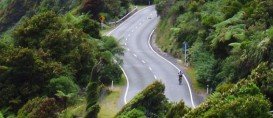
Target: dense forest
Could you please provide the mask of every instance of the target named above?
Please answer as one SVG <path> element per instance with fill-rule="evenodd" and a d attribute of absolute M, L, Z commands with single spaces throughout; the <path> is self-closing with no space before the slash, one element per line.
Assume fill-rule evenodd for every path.
<path fill-rule="evenodd" d="M 123 49 L 113 37 L 105 37 L 100 34 L 100 26 L 98 22 L 98 16 L 104 15 L 107 21 L 117 20 L 130 11 L 130 2 L 127 0 L 63 0 L 0 0 L 0 7 L 0 65 L 0 117 L 17 117 L 21 118 L 30 117 L 30 118 L 39 117 L 43 118 L 48 117 L 68 117 L 62 112 L 68 107 L 83 101 L 87 102 L 86 114 L 82 114 L 88 117 L 96 117 L 99 107 L 97 101 L 101 88 L 110 84 L 112 81 L 119 82 L 122 74 L 119 64 L 123 61 L 118 58 L 123 54 Z"/>

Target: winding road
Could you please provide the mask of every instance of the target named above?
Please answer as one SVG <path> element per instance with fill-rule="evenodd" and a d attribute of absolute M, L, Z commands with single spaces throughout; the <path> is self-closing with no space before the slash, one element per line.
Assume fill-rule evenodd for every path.
<path fill-rule="evenodd" d="M 200 97 L 192 90 L 189 82 L 186 76 L 184 74 L 183 84 L 179 86 L 177 77 L 178 69 L 182 69 L 178 66 L 177 66 L 166 59 L 156 52 L 150 44 L 153 32 L 157 25 L 160 19 L 157 15 L 155 8 L 155 6 L 150 6 L 140 10 L 132 16 L 126 20 L 115 29 L 107 34 L 113 36 L 119 40 L 126 50 L 123 58 L 124 62 L 122 67 L 127 79 L 127 85 L 124 91 L 122 98 L 122 103 L 125 104 L 133 98 L 137 93 L 141 91 L 150 84 L 157 80 L 161 81 L 166 85 L 165 94 L 170 101 L 177 102 L 183 100 L 187 106 L 194 108 L 196 105 L 200 104 Z"/>

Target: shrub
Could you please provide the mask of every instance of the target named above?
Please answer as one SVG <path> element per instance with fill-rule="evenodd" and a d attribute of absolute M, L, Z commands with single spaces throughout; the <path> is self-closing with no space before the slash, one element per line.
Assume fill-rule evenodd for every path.
<path fill-rule="evenodd" d="M 33 99 L 28 101 L 18 112 L 18 118 L 46 118 L 50 117 L 53 118 L 57 118 L 57 113 L 63 110 L 62 105 L 57 102 L 54 98 L 35 98 Z"/>
<path fill-rule="evenodd" d="M 118 117 L 121 118 L 146 118 L 145 113 L 143 111 L 136 109 L 132 109 L 134 110 L 131 110 L 126 113 L 124 113 L 124 115 Z"/>
<path fill-rule="evenodd" d="M 190 110 L 187 106 L 186 107 L 183 101 L 181 101 L 178 103 L 173 105 L 167 113 L 166 116 L 166 118 L 180 118 L 184 117 L 184 115 L 188 113 Z"/>
<path fill-rule="evenodd" d="M 270 104 L 268 100 L 261 94 L 259 88 L 251 81 L 247 80 L 243 80 L 232 86 L 228 85 L 228 86 L 233 87 L 229 89 L 229 90 L 222 93 L 223 87 L 222 87 L 216 90 L 221 90 L 221 92 L 217 91 L 207 98 L 208 99 L 197 108 L 191 111 L 185 116 L 186 118 L 201 117 L 238 117 L 242 118 L 255 117 L 270 117 L 269 112 L 270 108 Z"/>
<path fill-rule="evenodd" d="M 2 114 L 0 110 L 0 118 L 4 118 L 3 114 Z"/>
<path fill-rule="evenodd" d="M 194 67 L 195 67 L 195 71 L 197 78 L 196 78 L 198 82 L 202 83 L 203 85 L 207 84 L 208 80 L 209 81 L 211 82 L 208 84 L 215 83 L 214 81 L 215 74 L 213 73 L 215 68 L 216 62 L 212 54 L 205 50 L 204 49 L 203 43 L 199 42 L 196 42 L 192 47 L 190 50 L 191 57 L 191 61 Z"/>
<path fill-rule="evenodd" d="M 142 109 L 142 110 L 145 114 L 146 117 L 163 117 L 166 113 L 168 109 L 168 104 L 169 106 L 167 99 L 164 94 L 165 86 L 160 82 L 157 81 L 150 85 L 137 95 L 127 104 L 123 107 L 121 111 L 118 113 L 116 117 L 118 117 L 122 116 L 128 112 L 134 109 Z"/>
<path fill-rule="evenodd" d="M 48 89 L 48 94 L 49 92 L 52 96 L 53 95 L 57 93 L 57 91 L 61 91 L 65 94 L 73 93 L 77 93 L 79 91 L 79 87 L 74 83 L 73 78 L 64 76 L 62 76 L 60 77 L 51 79 L 49 82 L 47 89 Z"/>

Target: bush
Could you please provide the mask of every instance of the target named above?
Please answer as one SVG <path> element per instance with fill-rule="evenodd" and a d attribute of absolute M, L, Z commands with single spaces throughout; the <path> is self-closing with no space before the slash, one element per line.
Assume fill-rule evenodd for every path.
<path fill-rule="evenodd" d="M 61 91 L 65 94 L 73 93 L 77 93 L 79 90 L 79 89 L 78 85 L 74 83 L 73 78 L 64 76 L 62 76 L 60 77 L 51 79 L 49 82 L 48 87 L 47 87 L 49 95 L 53 95 L 57 93 L 57 91 Z"/>
<path fill-rule="evenodd" d="M 3 114 L 2 114 L 0 110 L 0 118 L 4 118 Z"/>
<path fill-rule="evenodd" d="M 273 75 L 273 70 L 268 67 L 268 63 L 266 62 L 264 62 L 260 64 L 252 71 L 250 77 L 249 75 L 249 79 L 252 79 L 266 96 L 268 97 L 272 104 L 273 102 L 273 77 L 272 79 Z"/>
<path fill-rule="evenodd" d="M 210 53 L 204 49 L 203 45 L 204 44 L 200 42 L 196 42 L 192 47 L 190 50 L 191 61 L 194 67 L 195 67 L 195 71 L 197 78 L 196 76 L 197 81 L 203 84 L 204 85 L 209 83 L 206 82 L 210 81 L 209 85 L 210 84 L 213 83 L 217 83 L 214 79 L 215 76 L 214 71 L 216 63 L 216 61 L 211 53 Z"/>
<path fill-rule="evenodd" d="M 146 117 L 163 117 L 166 113 L 167 112 L 169 103 L 168 103 L 167 99 L 164 94 L 165 86 L 160 82 L 157 81 L 150 85 L 137 95 L 127 104 L 122 108 L 122 110 L 115 116 L 118 117 L 122 116 L 125 114 L 134 109 L 140 109 L 144 112 Z"/>
<path fill-rule="evenodd" d="M 180 102 L 172 106 L 168 112 L 167 111 L 166 118 L 180 118 L 184 117 L 184 115 L 188 113 L 190 110 L 187 106 L 186 107 L 183 101 L 180 101 Z"/>
<path fill-rule="evenodd" d="M 49 118 L 49 117 L 53 118 L 57 118 L 57 113 L 63 110 L 62 105 L 57 102 L 54 98 L 35 98 L 33 99 L 28 101 L 18 112 L 18 118 Z"/>
<path fill-rule="evenodd" d="M 269 111 L 270 109 L 270 104 L 268 100 L 261 94 L 259 88 L 251 81 L 247 80 L 243 80 L 232 86 L 228 85 L 229 86 L 233 88 L 229 88 L 229 90 L 222 93 L 223 87 L 220 88 L 222 89 L 216 89 L 222 91 L 220 92 L 217 91 L 207 98 L 208 99 L 197 108 L 191 111 L 185 116 L 186 118 L 201 117 L 238 117 L 242 118 L 255 117 L 260 117 L 264 118 L 266 117 L 270 117 Z"/>
<path fill-rule="evenodd" d="M 124 113 L 124 115 L 117 117 L 120 118 L 146 118 L 145 113 L 143 111 L 136 109 L 132 109 L 134 110 L 131 110 L 126 113 Z"/>

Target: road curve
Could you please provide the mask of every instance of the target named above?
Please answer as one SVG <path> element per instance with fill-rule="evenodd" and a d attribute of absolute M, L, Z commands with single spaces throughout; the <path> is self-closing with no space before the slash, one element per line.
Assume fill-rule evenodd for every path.
<path fill-rule="evenodd" d="M 177 102 L 183 100 L 187 106 L 194 108 L 200 101 L 198 97 L 191 88 L 188 81 L 184 75 L 183 84 L 179 86 L 177 77 L 178 69 L 176 66 L 155 52 L 150 45 L 151 34 L 156 27 L 159 21 L 159 17 L 158 17 L 154 6 L 149 6 L 139 11 L 122 23 L 115 29 L 108 33 L 113 36 L 119 40 L 126 50 L 123 58 L 124 62 L 122 66 L 123 70 L 126 75 L 127 81 L 127 86 L 124 91 L 123 98 L 123 104 L 126 104 L 126 102 L 131 100 L 137 93 L 141 91 L 155 80 L 160 80 L 166 85 L 165 94 L 170 101 Z"/>

